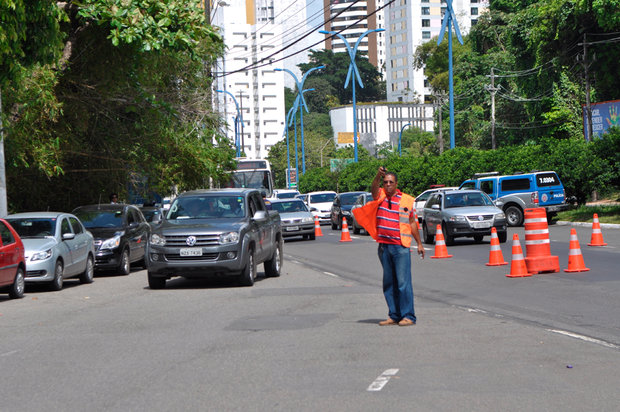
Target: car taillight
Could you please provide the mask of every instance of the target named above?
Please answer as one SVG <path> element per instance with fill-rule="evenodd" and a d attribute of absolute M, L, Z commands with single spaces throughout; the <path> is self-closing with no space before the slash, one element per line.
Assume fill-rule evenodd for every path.
<path fill-rule="evenodd" d="M 531 200 L 534 204 L 538 204 L 539 202 L 538 195 L 538 191 L 536 191 L 531 194 Z"/>

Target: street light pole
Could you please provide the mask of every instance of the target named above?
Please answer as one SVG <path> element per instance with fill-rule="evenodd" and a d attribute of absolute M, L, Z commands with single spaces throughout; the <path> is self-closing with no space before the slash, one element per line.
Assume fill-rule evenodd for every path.
<path fill-rule="evenodd" d="M 346 38 L 338 32 L 334 31 L 330 31 L 320 30 L 319 33 L 324 34 L 336 35 L 343 41 L 347 49 L 350 59 L 350 63 L 347 76 L 344 86 L 345 90 L 352 76 L 354 76 L 352 83 L 353 116 L 354 130 L 354 161 L 358 163 L 358 142 L 357 144 L 358 136 L 357 124 L 356 101 L 356 91 L 355 82 L 357 81 L 362 89 L 364 86 L 359 71 L 355 63 L 355 58 L 357 51 L 362 39 L 369 34 L 375 32 L 381 32 L 386 30 L 384 29 L 373 29 L 367 31 L 359 36 L 353 48 L 350 45 Z"/>
<path fill-rule="evenodd" d="M 242 117 L 241 112 L 239 106 L 235 97 L 232 93 L 225 90 L 219 90 L 219 89 L 215 91 L 219 93 L 224 93 L 230 96 L 235 104 L 237 113 L 237 115 L 235 118 L 235 139 L 236 153 L 236 157 L 240 157 L 241 153 L 240 154 L 239 137 L 239 122 L 242 122 Z"/>
<path fill-rule="evenodd" d="M 403 125 L 401 129 L 399 134 L 398 147 L 399 156 L 402 156 L 401 144 L 402 138 L 402 134 L 404 130 L 406 127 L 411 125 L 411 123 L 406 123 L 408 124 Z"/>
<path fill-rule="evenodd" d="M 309 112 L 305 100 L 303 96 L 303 85 L 308 75 L 312 72 L 316 70 L 322 69 L 326 66 L 322 66 L 324 65 L 312 68 L 305 73 L 300 82 L 294 73 L 288 69 L 282 68 L 275 68 L 274 71 L 284 71 L 292 76 L 296 84 L 298 92 L 297 98 L 298 98 L 301 105 L 301 111 L 305 108 L 306 112 Z M 303 119 L 303 115 L 302 113 L 301 122 L 301 135 L 302 157 L 302 175 L 305 174 L 305 145 L 304 140 Z"/>

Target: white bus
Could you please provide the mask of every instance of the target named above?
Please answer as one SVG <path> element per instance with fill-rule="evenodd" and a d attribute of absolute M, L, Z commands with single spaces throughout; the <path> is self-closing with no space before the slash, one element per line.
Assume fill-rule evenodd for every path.
<path fill-rule="evenodd" d="M 274 186 L 272 172 L 270 166 L 269 161 L 265 159 L 258 159 L 236 158 L 237 164 L 237 169 L 232 172 L 230 180 L 224 187 L 237 188 L 255 188 L 261 190 L 265 195 L 265 197 L 272 197 Z"/>

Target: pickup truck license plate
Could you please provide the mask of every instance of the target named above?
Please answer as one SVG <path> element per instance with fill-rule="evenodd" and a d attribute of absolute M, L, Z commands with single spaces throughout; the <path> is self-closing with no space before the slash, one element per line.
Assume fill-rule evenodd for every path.
<path fill-rule="evenodd" d="M 180 251 L 180 256 L 186 256 L 184 257 L 191 256 L 202 256 L 203 254 L 202 248 L 181 248 Z"/>
<path fill-rule="evenodd" d="M 490 228 L 491 226 L 491 222 L 488 222 L 485 221 L 481 222 L 472 222 L 472 226 L 477 229 Z"/>
<path fill-rule="evenodd" d="M 285 228 L 287 229 L 285 230 L 290 231 L 297 231 L 299 230 L 299 226 L 289 226 Z"/>

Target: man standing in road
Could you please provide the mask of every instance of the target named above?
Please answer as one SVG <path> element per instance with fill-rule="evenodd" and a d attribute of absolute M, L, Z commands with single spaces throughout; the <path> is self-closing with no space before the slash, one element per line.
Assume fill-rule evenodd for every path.
<path fill-rule="evenodd" d="M 410 249 L 412 237 L 417 243 L 417 252 L 424 259 L 425 253 L 415 221 L 414 208 L 414 198 L 401 192 L 397 187 L 397 177 L 395 173 L 387 172 L 384 167 L 380 167 L 371 185 L 371 190 L 374 200 L 359 208 L 353 210 L 357 222 L 379 243 L 378 253 L 383 269 L 383 291 L 389 310 L 387 319 L 378 323 L 382 326 L 392 325 L 407 326 L 414 325 L 416 321 L 411 275 L 411 258 Z M 379 187 L 383 181 L 383 188 Z"/>

